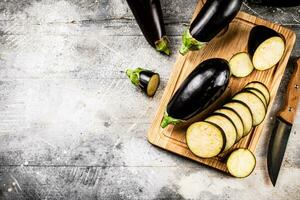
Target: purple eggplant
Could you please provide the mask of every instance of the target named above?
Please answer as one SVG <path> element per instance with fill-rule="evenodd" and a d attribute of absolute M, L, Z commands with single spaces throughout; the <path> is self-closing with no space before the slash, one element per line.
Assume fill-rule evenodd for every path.
<path fill-rule="evenodd" d="M 192 23 L 188 30 L 185 31 L 182 37 L 182 45 L 180 51 L 181 54 L 184 55 L 191 50 L 198 50 L 202 48 L 205 44 L 211 40 L 227 26 L 232 21 L 239 11 L 242 4 L 242 0 L 207 0 L 201 10 Z"/>
<path fill-rule="evenodd" d="M 178 89 L 167 105 L 166 111 L 161 125 L 164 128 L 170 124 L 177 124 L 185 121 L 189 119 L 205 109 L 220 97 L 226 89 L 229 82 L 230 74 L 229 65 L 227 61 L 223 59 L 219 58 L 213 58 L 204 61 L 201 63 L 191 72 Z"/>
<path fill-rule="evenodd" d="M 127 75 L 131 81 L 133 85 L 134 85 L 142 90 L 147 96 L 152 97 L 156 92 L 160 83 L 160 78 L 159 74 L 146 69 L 141 68 L 138 68 L 134 69 L 127 69 L 126 72 Z"/>
<path fill-rule="evenodd" d="M 169 48 L 169 41 L 166 35 L 165 29 L 164 27 L 162 11 L 161 7 L 160 0 L 126 0 L 139 26 L 148 43 L 158 51 L 166 54 L 170 55 L 171 52 Z"/>

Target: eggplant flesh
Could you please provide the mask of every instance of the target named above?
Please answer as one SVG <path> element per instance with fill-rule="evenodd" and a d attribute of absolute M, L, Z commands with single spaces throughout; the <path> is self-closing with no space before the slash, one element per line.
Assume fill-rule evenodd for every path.
<path fill-rule="evenodd" d="M 149 70 L 141 68 L 137 68 L 135 69 L 127 69 L 126 72 L 127 75 L 131 81 L 134 85 L 142 90 L 147 96 L 151 97 L 155 94 L 160 83 L 160 78 L 159 74 Z"/>
<path fill-rule="evenodd" d="M 170 55 L 171 52 L 169 48 L 169 41 L 166 35 L 164 26 L 163 17 L 160 0 L 126 0 L 139 26 L 148 43 L 154 48 L 158 51 L 166 54 Z"/>
<path fill-rule="evenodd" d="M 205 109 L 210 105 L 218 98 L 222 95 L 226 88 L 229 82 L 230 74 L 229 66 L 227 61 L 223 59 L 219 58 L 212 58 L 205 61 L 199 64 L 183 82 L 169 102 L 167 106 L 165 115 L 161 125 L 164 129 L 168 124 L 173 124 L 175 125 L 181 122 L 189 119 Z"/>
<path fill-rule="evenodd" d="M 232 21 L 239 11 L 242 4 L 242 0 L 207 0 L 202 8 L 199 13 L 193 21 L 189 29 L 184 33 L 183 38 L 183 44 L 179 52 L 183 55 L 185 54 L 190 50 L 198 50 L 202 48 L 205 44 L 211 40 L 227 26 Z"/>

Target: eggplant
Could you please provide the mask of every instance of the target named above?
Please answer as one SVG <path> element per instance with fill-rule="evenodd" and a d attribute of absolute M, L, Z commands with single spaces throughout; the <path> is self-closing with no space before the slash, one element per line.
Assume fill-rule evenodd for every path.
<path fill-rule="evenodd" d="M 226 27 L 232 21 L 239 11 L 242 4 L 242 0 L 207 0 L 203 7 L 190 26 L 189 29 L 185 31 L 182 37 L 182 45 L 180 51 L 181 54 L 184 55 L 190 50 L 198 50 L 202 48 L 205 44 L 211 40 Z"/>
<path fill-rule="evenodd" d="M 183 82 L 169 102 L 167 106 L 165 114 L 162 122 L 161 127 L 165 128 L 168 124 L 173 124 L 175 125 L 179 123 L 187 120 L 194 116 L 205 109 L 210 105 L 218 98 L 222 95 L 226 88 L 229 82 L 230 74 L 229 65 L 227 61 L 223 59 L 219 58 L 213 58 L 204 61 L 197 66 L 188 76 Z"/>
<path fill-rule="evenodd" d="M 260 70 L 265 70 L 270 68 L 274 66 L 280 61 L 284 54 L 285 50 L 285 42 L 283 36 L 272 29 L 269 28 L 261 25 L 260 25 L 253 27 L 249 35 L 248 44 L 248 52 L 252 60 L 253 65 L 255 69 Z"/>
<path fill-rule="evenodd" d="M 163 19 L 163 16 L 161 7 L 160 0 L 126 0 L 139 26 L 144 36 L 149 44 L 158 51 L 166 54 L 170 55 L 171 52 L 169 48 L 169 41 L 166 35 Z"/>
<path fill-rule="evenodd" d="M 159 74 L 149 70 L 141 68 L 138 68 L 134 69 L 127 69 L 126 72 L 127 75 L 131 81 L 133 85 L 134 85 L 142 90 L 147 96 L 152 97 L 156 92 L 160 83 L 160 78 Z"/>
<path fill-rule="evenodd" d="M 248 0 L 249 4 L 250 3 L 262 5 L 278 7 L 286 7 L 299 6 L 300 4 L 300 0 Z"/>

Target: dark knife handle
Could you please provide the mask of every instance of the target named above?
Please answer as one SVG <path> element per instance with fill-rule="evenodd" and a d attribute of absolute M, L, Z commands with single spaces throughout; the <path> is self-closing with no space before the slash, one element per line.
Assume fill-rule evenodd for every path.
<path fill-rule="evenodd" d="M 289 84 L 287 89 L 286 96 L 285 105 L 281 111 L 276 115 L 280 116 L 283 119 L 291 124 L 293 124 L 297 109 L 299 97 L 300 95 L 300 58 L 298 58 L 296 62 L 296 65 Z"/>

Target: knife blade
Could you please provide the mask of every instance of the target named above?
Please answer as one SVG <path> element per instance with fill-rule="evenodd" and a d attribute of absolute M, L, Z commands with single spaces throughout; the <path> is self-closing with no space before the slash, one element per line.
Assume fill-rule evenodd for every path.
<path fill-rule="evenodd" d="M 267 163 L 269 176 L 274 187 L 275 186 L 280 169 L 283 159 L 287 144 L 288 140 L 292 127 L 296 113 L 299 98 L 300 94 L 300 58 L 298 58 L 295 67 L 294 71 L 292 75 L 288 86 L 286 95 L 285 104 L 283 108 L 277 113 L 275 123 L 273 127 L 268 149 Z"/>

